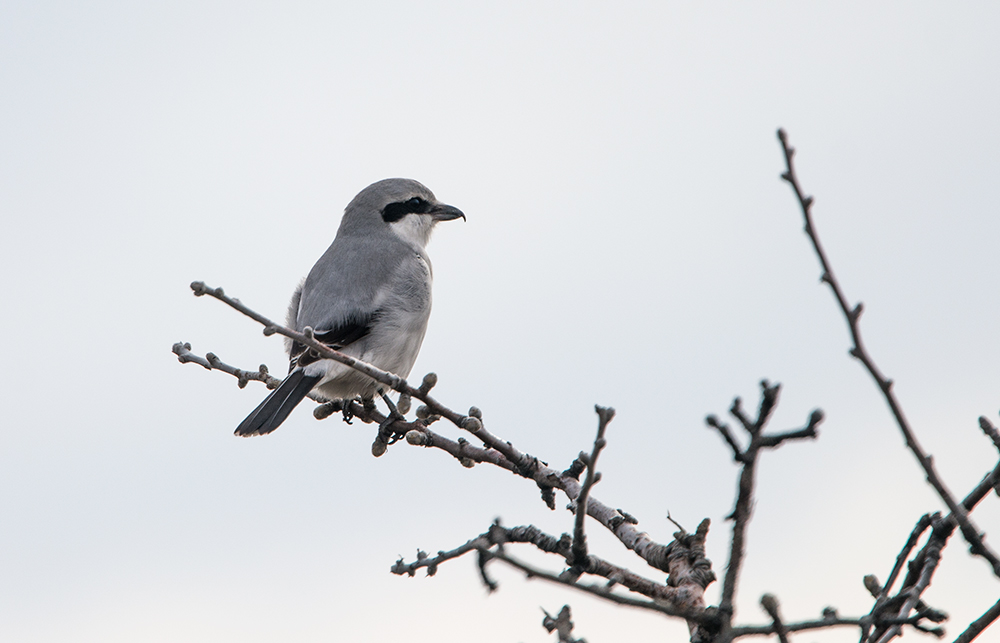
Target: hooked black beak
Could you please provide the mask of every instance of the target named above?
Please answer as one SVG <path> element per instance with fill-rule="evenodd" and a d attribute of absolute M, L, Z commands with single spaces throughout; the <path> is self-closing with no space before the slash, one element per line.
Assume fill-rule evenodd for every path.
<path fill-rule="evenodd" d="M 464 213 L 459 209 L 449 205 L 441 204 L 436 204 L 428 212 L 432 217 L 435 222 L 453 220 L 459 218 L 466 220 Z"/>

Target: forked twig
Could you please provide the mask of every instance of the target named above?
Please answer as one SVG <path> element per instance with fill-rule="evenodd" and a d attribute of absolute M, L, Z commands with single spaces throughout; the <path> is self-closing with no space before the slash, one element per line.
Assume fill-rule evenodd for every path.
<path fill-rule="evenodd" d="M 593 485 L 600 480 L 600 474 L 596 469 L 597 458 L 606 445 L 605 434 L 607 426 L 614 416 L 615 412 L 613 408 L 608 407 L 594 406 L 599 418 L 599 425 L 591 454 L 580 453 L 579 458 L 586 465 L 586 476 L 576 501 L 573 542 L 571 554 L 572 566 L 583 562 L 588 555 L 584 526 L 587 509 L 588 498 Z"/>

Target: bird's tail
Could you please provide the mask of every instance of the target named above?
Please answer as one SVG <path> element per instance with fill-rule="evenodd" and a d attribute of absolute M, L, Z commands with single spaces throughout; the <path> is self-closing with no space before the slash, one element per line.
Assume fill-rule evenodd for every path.
<path fill-rule="evenodd" d="M 235 430 L 235 435 L 246 437 L 267 434 L 276 429 L 288 416 L 294 408 L 311 390 L 320 381 L 321 376 L 306 376 L 302 368 L 296 368 L 282 382 Z"/>

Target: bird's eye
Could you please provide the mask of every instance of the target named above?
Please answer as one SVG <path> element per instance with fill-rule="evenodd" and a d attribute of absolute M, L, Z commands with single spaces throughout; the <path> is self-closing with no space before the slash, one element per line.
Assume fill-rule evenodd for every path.
<path fill-rule="evenodd" d="M 408 214 L 416 213 L 421 214 L 427 212 L 431 206 L 428 202 L 420 197 L 414 197 L 404 201 L 396 202 L 385 206 L 382 211 L 382 216 L 383 220 L 389 223 L 397 221 L 401 219 Z"/>

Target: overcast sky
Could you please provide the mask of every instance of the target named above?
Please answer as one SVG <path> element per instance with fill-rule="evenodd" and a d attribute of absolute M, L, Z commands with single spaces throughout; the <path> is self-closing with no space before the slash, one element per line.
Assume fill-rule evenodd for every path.
<path fill-rule="evenodd" d="M 191 296 L 188 282 L 201 279 L 280 319 L 292 290 L 331 241 L 346 203 L 368 183 L 394 175 L 416 178 L 469 218 L 440 228 L 428 248 L 435 265 L 435 310 L 412 380 L 431 370 L 439 374 L 438 398 L 460 411 L 479 405 L 491 430 L 561 469 L 593 441 L 595 402 L 617 408 L 594 495 L 633 514 L 657 541 L 671 539 L 667 512 L 689 529 L 711 517 L 708 555 L 722 576 L 737 470 L 719 436 L 703 427 L 706 413 L 724 414 L 735 394 L 755 406 L 762 377 L 785 385 L 773 429 L 799 428 L 817 406 L 827 412 L 820 438 L 764 455 L 737 620 L 763 623 L 759 594 L 776 593 L 788 619 L 815 618 L 827 604 L 857 616 L 871 607 L 861 577 L 885 575 L 919 515 L 940 509 L 872 383 L 847 353 L 850 337 L 819 272 L 783 171 L 776 127 L 790 133 L 804 189 L 816 196 L 815 222 L 850 299 L 866 303 L 862 326 L 871 354 L 891 378 L 912 425 L 956 495 L 965 495 L 996 462 L 997 453 L 976 427 L 979 414 L 1000 422 L 1000 274 L 997 263 L 1000 156 L 1000 11 L 995 3 L 502 3 L 392 3 L 102 2 L 0 2 L 0 189 L 4 416 L 0 431 L 0 640 L 25 642 L 548 641 L 539 611 L 572 604 L 578 635 L 591 640 L 687 640 L 684 624 L 616 608 L 496 568 L 501 590 L 488 597 L 470 559 L 448 563 L 432 578 L 390 575 L 396 556 L 451 548 L 484 531 L 495 517 L 560 533 L 572 527 L 564 497 L 548 512 L 534 484 L 482 465 L 468 471 L 443 454 L 399 444 L 378 460 L 370 456 L 373 427 L 314 420 L 306 404 L 267 438 L 238 439 L 231 432 L 266 392 L 176 360 L 169 349 L 179 339 L 240 367 L 285 370 L 281 342 L 220 303 Z M 1000 585 L 955 537 L 926 599 L 952 614 L 951 636 L 997 600 Z M 645 569 L 592 526 L 593 552 L 647 573 Z M 974 517 L 991 536 L 1000 534 L 998 498 L 990 497 Z M 856 641 L 856 631 L 799 637 L 818 642 Z"/>

